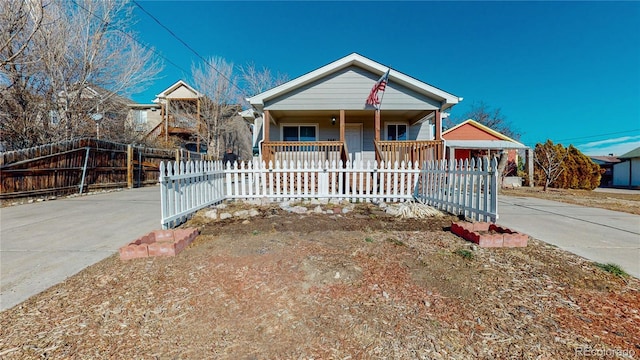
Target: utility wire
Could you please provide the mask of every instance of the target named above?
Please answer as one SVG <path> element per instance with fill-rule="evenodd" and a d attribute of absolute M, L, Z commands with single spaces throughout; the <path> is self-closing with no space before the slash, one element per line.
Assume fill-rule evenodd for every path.
<path fill-rule="evenodd" d="M 630 133 L 636 131 L 640 131 L 640 129 L 633 129 L 631 130 L 623 131 L 608 133 L 601 134 L 588 136 L 572 138 L 560 139 L 556 140 L 557 142 L 561 141 L 578 140 L 585 139 L 594 138 L 611 135 L 621 134 Z"/>
<path fill-rule="evenodd" d="M 142 46 L 160 57 L 165 60 L 170 64 L 180 70 L 186 73 L 190 72 L 184 69 L 156 50 L 152 47 L 146 44 L 135 38 L 130 34 L 119 29 L 117 30 L 120 32 Z M 90 10 L 84 7 L 74 0 L 71 0 L 74 4 L 103 23 L 103 24 L 107 25 L 108 23 L 101 18 Z"/>
<path fill-rule="evenodd" d="M 194 54 L 203 61 L 206 65 L 210 67 L 220 76 L 225 79 L 235 88 L 243 94 L 245 92 L 237 86 L 234 82 L 222 73 L 206 59 L 201 55 L 185 41 L 175 34 L 170 28 L 165 25 L 158 19 L 153 15 L 145 9 L 135 0 L 131 1 L 141 10 L 169 33 L 173 37 L 181 43 Z"/>

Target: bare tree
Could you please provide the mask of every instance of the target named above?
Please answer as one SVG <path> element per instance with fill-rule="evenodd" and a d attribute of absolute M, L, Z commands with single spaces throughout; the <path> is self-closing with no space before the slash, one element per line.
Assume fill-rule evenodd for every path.
<path fill-rule="evenodd" d="M 39 30 L 43 20 L 44 6 L 43 0 L 32 0 L 28 1 L 10 0 L 0 2 L 0 26 L 3 30 L 0 34 L 0 67 L 13 63 L 27 48 L 36 34 Z"/>
<path fill-rule="evenodd" d="M 233 63 L 229 63 L 221 57 L 210 57 L 205 63 L 192 66 L 192 74 L 194 82 L 194 87 L 204 95 L 201 107 L 201 119 L 202 123 L 199 132 L 202 139 L 207 142 L 209 155 L 221 156 L 228 144 L 225 144 L 222 134 L 227 122 L 239 112 L 240 94 L 236 85 L 237 79 L 233 74 Z"/>
<path fill-rule="evenodd" d="M 471 119 L 479 123 L 516 140 L 520 138 L 520 135 L 510 122 L 508 122 L 506 117 L 502 112 L 500 108 L 493 109 L 483 101 L 477 103 L 473 103 L 470 110 L 461 117 L 452 118 L 445 121 L 446 127 L 451 127 L 468 119 Z"/>
<path fill-rule="evenodd" d="M 226 148 L 231 148 L 238 156 L 239 160 L 249 160 L 252 156 L 251 134 L 247 123 L 241 116 L 237 115 L 227 121 L 224 128 L 222 129 L 221 136 Z"/>
<path fill-rule="evenodd" d="M 543 191 L 547 190 L 548 186 L 560 176 L 564 170 L 563 164 L 569 153 L 561 144 L 554 145 L 549 139 L 547 142 L 543 144 L 537 144 L 535 148 L 534 157 L 535 163 L 544 175 L 544 184 Z"/>
<path fill-rule="evenodd" d="M 288 75 L 278 72 L 274 76 L 271 71 L 271 70 L 265 67 L 258 69 L 254 63 L 250 63 L 246 65 L 238 67 L 241 78 L 244 81 L 245 95 L 252 96 L 282 84 L 288 80 Z"/>
<path fill-rule="evenodd" d="M 0 69 L 2 84 L 0 91 L 1 129 L 5 141 L 12 148 L 36 145 L 45 141 L 51 141 L 96 135 L 97 127 L 93 119 L 101 118 L 101 128 L 113 130 L 105 132 L 105 136 L 117 136 L 123 133 L 125 119 L 122 115 L 123 97 L 134 93 L 159 72 L 160 64 L 154 60 L 152 50 L 138 43 L 130 30 L 132 7 L 122 0 L 76 0 L 72 2 L 61 0 L 51 0 L 43 10 L 41 25 L 31 34 L 27 26 L 20 30 L 28 32 L 9 41 L 10 45 L 0 49 L 2 59 L 13 59 Z M 34 0 L 14 0 L 10 4 L 39 3 Z M 27 46 L 20 46 L 19 40 L 29 39 Z M 18 11 L 19 7 L 9 6 L 8 11 Z M 22 49 L 19 54 L 14 49 Z"/>

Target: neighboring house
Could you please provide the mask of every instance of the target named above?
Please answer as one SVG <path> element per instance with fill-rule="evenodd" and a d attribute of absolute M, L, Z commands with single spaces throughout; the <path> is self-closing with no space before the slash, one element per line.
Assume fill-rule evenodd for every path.
<path fill-rule="evenodd" d="M 469 119 L 445 131 L 442 136 L 445 140 L 445 144 L 447 149 L 446 156 L 447 159 L 469 159 L 486 156 L 490 158 L 497 157 L 505 150 L 507 153 L 507 166 L 502 176 L 517 176 L 518 150 L 528 150 L 527 146 L 503 134 L 477 122 L 471 119 Z"/>
<path fill-rule="evenodd" d="M 203 95 L 183 81 L 179 80 L 156 96 L 152 104 L 129 104 L 129 116 L 127 122 L 129 128 L 136 133 L 141 141 L 159 139 L 168 142 L 170 138 L 183 145 L 198 141 L 197 130 L 201 115 L 200 111 Z"/>
<path fill-rule="evenodd" d="M 111 138 L 116 137 L 117 133 L 121 134 L 123 121 L 127 116 L 126 105 L 130 100 L 110 91 L 95 85 L 88 85 L 79 90 L 73 90 L 68 92 L 68 96 L 64 91 L 58 91 L 58 109 L 48 111 L 49 126 L 53 127 L 62 126 L 66 126 L 65 121 L 71 118 L 81 120 L 90 127 L 94 127 L 95 123 L 96 138 L 100 139 L 100 133 L 106 130 Z"/>
<path fill-rule="evenodd" d="M 613 165 L 613 187 L 623 187 L 636 188 L 640 187 L 640 146 L 622 155 L 618 156 L 621 162 Z"/>
<path fill-rule="evenodd" d="M 431 159 L 442 159 L 444 154 L 444 142 L 441 137 L 443 112 L 459 102 L 461 98 L 355 53 L 353 53 L 283 84 L 247 99 L 255 111 L 254 118 L 254 146 L 258 146 L 264 161 L 372 160 L 420 162 Z M 373 86 L 388 69 L 389 75 L 379 111 L 365 102 Z"/>
<path fill-rule="evenodd" d="M 613 186 L 613 169 L 614 165 L 621 162 L 619 158 L 611 154 L 608 156 L 590 156 L 590 159 L 595 163 L 600 166 L 601 170 L 603 171 L 601 175 L 601 179 L 599 187 L 608 187 Z"/>

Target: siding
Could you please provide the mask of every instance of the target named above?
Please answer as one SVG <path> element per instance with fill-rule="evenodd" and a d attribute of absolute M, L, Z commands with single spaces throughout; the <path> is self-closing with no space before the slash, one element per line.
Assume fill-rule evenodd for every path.
<path fill-rule="evenodd" d="M 623 162 L 613 165 L 613 186 L 634 187 L 640 187 L 640 158 L 633 158 Z"/>
<path fill-rule="evenodd" d="M 190 98 L 196 98 L 196 94 L 187 88 L 183 86 L 182 86 L 172 92 L 168 95 L 167 94 L 167 98 L 172 99 L 183 98 L 181 99 Z"/>
<path fill-rule="evenodd" d="M 126 126 L 130 129 L 135 131 L 134 117 L 136 111 L 145 111 L 147 115 L 147 122 L 144 127 L 145 128 L 138 131 L 141 133 L 146 133 L 152 130 L 157 126 L 163 121 L 160 109 L 156 109 L 156 111 L 152 111 L 151 109 L 130 109 L 127 115 Z"/>
<path fill-rule="evenodd" d="M 265 102 L 265 109 L 270 110 L 331 110 L 335 109 L 356 110 L 365 109 L 365 102 L 374 84 L 380 77 L 356 66 L 352 66 L 336 72 L 281 96 Z M 382 110 L 434 110 L 439 108 L 440 104 L 437 100 L 428 97 L 408 88 L 401 86 L 390 81 L 384 94 Z"/>
<path fill-rule="evenodd" d="M 409 127 L 409 140 L 433 140 L 435 137 L 434 131 L 435 125 L 430 122 L 426 121 L 424 122 L 415 124 Z"/>
<path fill-rule="evenodd" d="M 468 124 L 466 124 L 443 135 L 446 140 L 504 140 L 501 138 L 497 137 L 478 128 Z"/>

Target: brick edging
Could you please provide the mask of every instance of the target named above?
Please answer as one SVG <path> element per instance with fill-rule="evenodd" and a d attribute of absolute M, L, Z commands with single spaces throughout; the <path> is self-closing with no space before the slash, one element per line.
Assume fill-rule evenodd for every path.
<path fill-rule="evenodd" d="M 120 260 L 128 260 L 136 258 L 142 258 L 160 256 L 176 256 L 190 244 L 195 239 L 199 232 L 197 228 L 184 228 L 186 229 L 164 230 L 156 230 L 149 233 L 124 246 L 119 249 Z"/>
<path fill-rule="evenodd" d="M 496 224 L 487 222 L 454 222 L 451 226 L 451 232 L 467 240 L 477 244 L 481 247 L 527 247 L 528 235 L 520 233 L 505 227 L 500 226 Z"/>

